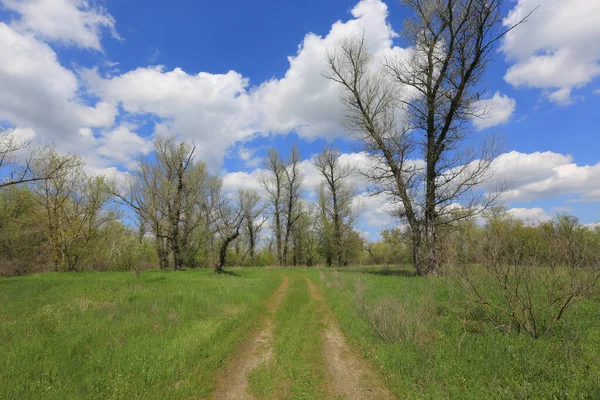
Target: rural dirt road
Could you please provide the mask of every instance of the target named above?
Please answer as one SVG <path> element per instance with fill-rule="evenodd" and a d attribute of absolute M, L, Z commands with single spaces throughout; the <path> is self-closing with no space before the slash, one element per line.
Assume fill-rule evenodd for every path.
<path fill-rule="evenodd" d="M 328 307 L 318 286 L 310 278 L 300 273 L 306 282 L 308 289 L 322 319 L 321 344 L 321 352 L 326 368 L 326 374 L 323 384 L 323 395 L 325 399 L 380 399 L 384 400 L 396 398 L 385 385 L 380 375 L 372 367 L 368 361 L 359 356 L 353 348 L 348 345 L 332 312 Z M 273 325 L 276 312 L 286 296 L 291 281 L 284 273 L 283 281 L 279 287 L 267 301 L 268 314 L 261 324 L 259 329 L 251 333 L 248 338 L 241 343 L 231 359 L 220 373 L 216 387 L 211 397 L 216 400 L 227 399 L 255 399 L 248 392 L 248 379 L 250 372 L 273 357 Z"/>
<path fill-rule="evenodd" d="M 287 292 L 290 280 L 284 274 L 283 281 L 277 290 L 270 297 L 267 302 L 267 306 L 268 314 L 260 328 L 249 336 L 245 341 L 241 343 L 233 357 L 221 374 L 219 378 L 214 392 L 211 398 L 215 400 L 229 400 L 250 399 L 254 398 L 247 393 L 248 383 L 248 377 L 251 371 L 262 363 L 268 361 L 272 355 L 273 333 L 273 315 L 282 302 Z"/>

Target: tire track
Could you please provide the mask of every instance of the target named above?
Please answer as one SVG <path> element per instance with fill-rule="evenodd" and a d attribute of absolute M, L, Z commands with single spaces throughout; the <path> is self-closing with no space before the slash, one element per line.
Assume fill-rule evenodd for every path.
<path fill-rule="evenodd" d="M 259 330 L 253 333 L 239 346 L 234 355 L 220 375 L 215 388 L 210 399 L 219 400 L 230 400 L 253 399 L 253 397 L 247 393 L 248 383 L 248 377 L 251 371 L 261 364 L 267 361 L 272 357 L 273 349 L 273 316 L 285 297 L 289 286 L 289 278 L 283 274 L 283 281 L 277 290 L 271 295 L 267 301 L 267 307 L 268 313 Z"/>
<path fill-rule="evenodd" d="M 324 329 L 322 333 L 322 350 L 326 365 L 327 379 L 325 386 L 325 399 L 379 399 L 384 400 L 396 398 L 386 386 L 378 372 L 374 370 L 368 362 L 356 354 L 347 344 L 345 338 L 331 312 L 326 306 L 322 292 L 308 276 L 302 275 L 306 280 L 312 297 L 318 301 L 320 309 L 324 316 Z"/>

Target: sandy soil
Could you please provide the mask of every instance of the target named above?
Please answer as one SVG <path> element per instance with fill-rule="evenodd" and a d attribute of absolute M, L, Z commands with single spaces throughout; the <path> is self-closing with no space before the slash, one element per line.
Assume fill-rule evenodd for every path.
<path fill-rule="evenodd" d="M 323 355 L 326 363 L 327 377 L 325 385 L 325 395 L 327 399 L 379 399 L 383 400 L 396 398 L 387 388 L 378 372 L 374 370 L 368 362 L 356 354 L 353 348 L 348 345 L 337 323 L 324 303 L 323 296 L 319 288 L 305 275 L 312 297 L 318 301 L 325 320 L 325 328 L 322 333 Z"/>
<path fill-rule="evenodd" d="M 259 330 L 251 333 L 249 337 L 240 344 L 233 357 L 227 364 L 218 379 L 216 387 L 211 397 L 213 400 L 234 400 L 250 399 L 254 398 L 247 393 L 248 383 L 248 376 L 250 372 L 262 363 L 270 359 L 272 355 L 273 331 L 273 315 L 282 302 L 287 292 L 289 284 L 289 278 L 283 275 L 283 281 L 279 288 L 270 297 L 267 302 L 268 315 L 262 323 Z"/>

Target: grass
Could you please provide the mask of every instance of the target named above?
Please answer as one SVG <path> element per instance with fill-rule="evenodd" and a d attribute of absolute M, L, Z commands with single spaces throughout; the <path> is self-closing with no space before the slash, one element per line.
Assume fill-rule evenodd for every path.
<path fill-rule="evenodd" d="M 410 270 L 370 268 L 332 270 L 310 270 L 313 281 L 319 281 L 327 301 L 335 311 L 344 332 L 384 374 L 392 391 L 400 398 L 418 399 L 431 398 L 450 398 L 473 399 L 485 398 L 578 399 L 600 399 L 600 299 L 588 300 L 577 304 L 563 322 L 550 335 L 536 340 L 526 335 L 505 332 L 493 324 L 476 309 L 465 308 L 463 300 L 441 279 L 412 277 Z M 394 309 L 393 316 L 386 310 Z"/>
<path fill-rule="evenodd" d="M 321 399 L 326 373 L 321 353 L 322 318 L 317 301 L 312 299 L 303 273 L 319 285 L 348 340 L 381 371 L 391 390 L 401 398 L 415 399 L 444 398 L 477 399 L 481 398 L 600 399 L 600 297 L 578 303 L 550 335 L 537 339 L 505 330 L 490 321 L 479 309 L 470 307 L 440 278 L 415 278 L 409 269 L 365 267 L 337 269 L 238 269 L 233 276 L 205 270 L 144 272 L 139 280 L 131 273 L 113 272 L 55 273 L 0 279 L 0 398 L 15 399 L 138 399 L 203 398 L 212 392 L 217 372 L 255 323 L 262 321 L 266 300 L 281 282 L 282 273 L 291 278 L 288 292 L 274 317 L 273 358 L 250 373 L 249 390 L 259 398 Z"/>
<path fill-rule="evenodd" d="M 274 356 L 271 361 L 256 368 L 249 376 L 249 389 L 252 394 L 261 399 L 317 399 L 322 398 L 321 384 L 324 377 L 324 365 L 320 355 L 321 347 L 320 332 L 322 328 L 322 323 L 315 300 L 311 298 L 306 281 L 303 277 L 296 273 L 289 273 L 290 283 L 288 292 L 281 306 L 275 315 L 274 326 Z"/>
<path fill-rule="evenodd" d="M 261 314 L 265 312 L 264 301 L 276 288 L 281 281 L 281 274 L 275 270 L 239 269 L 234 276 L 226 274 L 217 275 L 212 270 L 168 271 L 147 271 L 138 280 L 133 274 L 121 272 L 44 274 L 0 280 L 0 399 L 67 399 L 76 398 L 99 399 L 158 399 L 204 397 L 212 391 L 216 371 Z"/>

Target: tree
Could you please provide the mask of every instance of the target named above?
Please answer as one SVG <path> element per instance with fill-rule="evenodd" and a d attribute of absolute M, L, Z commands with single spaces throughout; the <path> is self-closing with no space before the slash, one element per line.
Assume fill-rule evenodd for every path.
<path fill-rule="evenodd" d="M 342 165 L 340 161 L 340 152 L 330 148 L 325 148 L 313 161 L 313 163 L 325 181 L 326 199 L 320 199 L 320 203 L 323 208 L 323 213 L 332 221 L 333 229 L 333 240 L 335 251 L 337 265 L 340 266 L 344 263 L 343 256 L 344 236 L 351 230 L 357 214 L 352 209 L 353 192 L 346 180 L 353 174 L 353 168 L 347 165 Z M 324 196 L 324 193 L 319 192 L 320 196 Z"/>
<path fill-rule="evenodd" d="M 275 246 L 278 264 L 283 264 L 283 253 L 282 249 L 283 237 L 283 212 L 284 198 L 285 166 L 277 150 L 271 149 L 268 154 L 267 159 L 265 164 L 265 168 L 268 172 L 260 178 L 260 183 L 267 193 L 270 212 L 273 217 L 273 230 L 275 238 Z"/>
<path fill-rule="evenodd" d="M 250 261 L 253 266 L 255 262 L 256 248 L 260 232 L 267 218 L 261 217 L 264 210 L 259 194 L 253 190 L 240 190 L 238 194 L 238 203 L 244 216 L 245 226 L 245 233 L 248 245 L 248 252 L 250 256 Z"/>
<path fill-rule="evenodd" d="M 237 205 L 229 197 L 220 195 L 216 210 L 217 215 L 216 222 L 217 225 L 216 230 L 220 240 L 218 259 L 215 269 L 217 273 L 222 273 L 226 258 L 229 245 L 240 236 L 240 232 L 245 221 L 244 207 L 241 203 L 242 197 L 238 197 Z"/>
<path fill-rule="evenodd" d="M 61 162 L 52 166 L 52 169 L 41 171 L 32 168 L 33 157 L 45 154 L 47 150 L 38 151 L 29 156 L 19 160 L 19 155 L 25 156 L 24 152 L 32 145 L 30 140 L 19 139 L 13 132 L 6 132 L 0 131 L 0 171 L 7 176 L 0 181 L 0 188 L 26 183 L 30 183 L 49 179 L 59 174 L 62 169 L 67 168 L 73 160 L 73 156 L 61 158 Z"/>
<path fill-rule="evenodd" d="M 498 151 L 494 141 L 486 141 L 478 148 L 467 146 L 466 139 L 471 119 L 483 116 L 477 105 L 479 86 L 488 63 L 492 58 L 495 43 L 525 19 L 507 28 L 502 25 L 501 0 L 402 0 L 414 15 L 405 26 L 405 37 L 412 47 L 410 57 L 383 60 L 383 70 L 377 70 L 363 38 L 342 41 L 334 54 L 329 55 L 330 79 L 340 84 L 344 91 L 343 100 L 347 108 L 346 124 L 363 142 L 374 166 L 367 174 L 378 192 L 386 193 L 391 200 L 400 205 L 397 215 L 410 226 L 414 266 L 420 276 L 436 275 L 442 261 L 438 251 L 438 232 L 441 226 L 480 213 L 495 202 L 496 196 L 486 196 L 476 189 L 489 175 L 490 164 Z M 463 213 L 453 212 L 456 201 L 463 203 Z M 422 156 L 422 163 L 411 160 L 414 155 Z"/>
<path fill-rule="evenodd" d="M 35 181 L 32 186 L 32 190 L 36 195 L 41 208 L 40 218 L 52 249 L 53 260 L 56 270 L 75 270 L 80 264 L 81 259 L 85 254 L 91 241 L 96 238 L 100 229 L 106 224 L 117 218 L 116 214 L 105 209 L 110 199 L 103 177 L 89 177 L 83 171 L 83 161 L 76 157 L 64 156 L 59 154 L 51 148 L 47 148 L 31 165 L 31 169 L 35 176 L 49 176 L 50 172 L 54 171 L 51 178 Z"/>
<path fill-rule="evenodd" d="M 289 162 L 284 171 L 285 180 L 283 185 L 284 193 L 283 197 L 284 201 L 284 205 L 283 214 L 285 222 L 285 229 L 283 245 L 283 265 L 288 265 L 288 260 L 289 246 L 293 227 L 301 215 L 300 209 L 301 195 L 303 179 L 300 169 L 300 157 L 298 149 L 295 144 L 292 148 Z"/>
<path fill-rule="evenodd" d="M 163 139 L 162 137 L 158 137 L 155 141 L 155 151 L 158 164 L 160 166 L 162 189 L 166 210 L 161 210 L 166 214 L 169 225 L 169 239 L 173 256 L 174 266 L 177 271 L 183 268 L 183 260 L 181 229 L 183 222 L 183 208 L 186 195 L 194 196 L 194 192 L 187 187 L 190 181 L 187 177 L 191 172 L 194 166 L 194 157 L 195 147 L 194 143 L 184 142 L 177 143 L 174 138 Z"/>
<path fill-rule="evenodd" d="M 137 215 L 139 224 L 151 230 L 155 237 L 155 241 L 161 269 L 169 268 L 172 255 L 174 269 L 183 269 L 184 264 L 190 264 L 197 249 L 192 242 L 192 238 L 200 227 L 208 228 L 212 204 L 210 199 L 214 177 L 211 177 L 206 168 L 205 164 L 194 159 L 195 147 L 191 142 L 178 142 L 173 138 L 158 137 L 154 142 L 156 157 L 155 161 L 145 158 L 140 158 L 134 174 L 123 184 L 112 183 L 111 191 L 120 203 L 130 206 Z"/>

